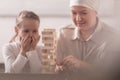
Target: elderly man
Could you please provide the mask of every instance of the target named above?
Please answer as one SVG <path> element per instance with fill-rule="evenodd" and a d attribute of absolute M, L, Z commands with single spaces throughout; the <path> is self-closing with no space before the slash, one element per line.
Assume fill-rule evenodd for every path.
<path fill-rule="evenodd" d="M 77 71 L 81 72 L 85 70 L 86 71 L 93 70 L 98 66 L 97 68 L 101 68 L 101 71 L 103 68 L 103 64 L 106 70 L 107 69 L 109 64 L 109 68 L 113 67 L 112 65 L 113 57 L 114 59 L 113 54 L 115 54 L 119 53 L 119 49 L 118 48 L 119 44 L 117 43 L 119 39 L 118 38 L 117 33 L 110 27 L 99 19 L 98 15 L 99 1 L 100 0 L 70 0 L 70 4 L 71 16 L 74 24 L 71 24 L 64 27 L 60 30 L 60 34 L 57 44 L 58 42 L 57 49 L 57 63 L 58 65 L 56 69 L 58 71 Z"/>

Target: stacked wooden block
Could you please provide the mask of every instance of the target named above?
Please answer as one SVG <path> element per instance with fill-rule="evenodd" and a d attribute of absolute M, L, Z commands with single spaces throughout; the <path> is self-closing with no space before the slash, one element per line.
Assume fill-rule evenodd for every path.
<path fill-rule="evenodd" d="M 55 52 L 56 46 L 56 30 L 54 29 L 44 29 L 42 32 L 42 44 L 43 42 L 42 51 L 42 62 L 43 70 L 42 68 L 43 71 L 41 72 L 45 73 L 49 73 L 54 72 L 55 66 L 55 62 L 56 56 Z"/>

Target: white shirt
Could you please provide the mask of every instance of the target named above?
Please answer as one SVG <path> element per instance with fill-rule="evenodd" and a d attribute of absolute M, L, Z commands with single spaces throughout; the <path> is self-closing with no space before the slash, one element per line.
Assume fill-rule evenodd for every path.
<path fill-rule="evenodd" d="M 92 64 L 94 64 L 95 65 L 100 63 L 98 62 L 102 62 L 105 64 L 103 65 L 112 64 L 113 60 L 112 58 L 110 61 L 110 57 L 113 57 L 114 54 L 118 54 L 120 53 L 119 46 L 120 48 L 119 39 L 120 39 L 117 34 L 118 33 L 114 32 L 115 30 L 110 27 L 103 22 L 99 21 L 95 30 L 91 36 L 90 36 L 85 42 L 82 38 L 79 33 L 77 29 L 74 25 L 70 25 L 63 27 L 60 31 L 60 35 L 57 42 L 57 53 L 56 51 L 57 55 L 57 61 L 58 63 L 62 62 L 64 58 L 70 55 L 71 55 L 82 61 Z M 106 63 L 104 62 L 107 61 Z M 106 60 L 107 59 L 109 60 Z"/>
<path fill-rule="evenodd" d="M 27 52 L 26 55 L 28 57 L 22 56 L 23 55 L 19 54 L 20 50 L 19 44 L 16 42 L 11 42 L 13 43 L 9 43 L 4 46 L 3 49 L 2 53 L 3 55 L 5 66 L 5 72 L 8 73 L 29 73 L 27 72 L 34 73 L 40 73 L 41 71 L 41 66 L 42 68 L 41 63 L 41 57 L 40 46 L 38 46 L 37 45 L 36 50 Z"/>

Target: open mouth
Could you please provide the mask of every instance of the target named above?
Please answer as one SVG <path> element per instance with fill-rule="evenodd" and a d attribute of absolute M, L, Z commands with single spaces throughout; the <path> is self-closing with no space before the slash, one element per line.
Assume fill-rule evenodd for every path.
<path fill-rule="evenodd" d="M 78 22 L 75 23 L 81 25 L 87 23 L 82 21 L 83 22 L 76 21 Z"/>
<path fill-rule="evenodd" d="M 85 22 L 77 22 L 77 24 L 85 24 Z"/>
<path fill-rule="evenodd" d="M 77 26 L 82 27 L 86 24 L 84 23 L 77 23 Z"/>

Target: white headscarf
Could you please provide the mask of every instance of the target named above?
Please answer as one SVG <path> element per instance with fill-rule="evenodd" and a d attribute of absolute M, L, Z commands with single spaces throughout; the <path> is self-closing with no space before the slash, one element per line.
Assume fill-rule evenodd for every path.
<path fill-rule="evenodd" d="M 75 6 L 83 6 L 91 9 L 96 11 L 97 12 L 98 12 L 99 6 L 99 0 L 70 0 L 70 7 Z"/>

